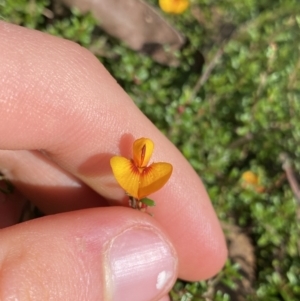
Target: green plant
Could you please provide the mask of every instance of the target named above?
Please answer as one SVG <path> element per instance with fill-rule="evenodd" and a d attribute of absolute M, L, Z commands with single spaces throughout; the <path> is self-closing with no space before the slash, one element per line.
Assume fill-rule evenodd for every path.
<path fill-rule="evenodd" d="M 300 108 L 299 95 L 300 77 L 299 73 L 300 59 L 299 45 L 300 39 L 300 9 L 296 0 L 281 1 L 277 0 L 249 0 L 245 1 L 233 0 L 218 1 L 212 0 L 193 0 L 190 9 L 182 15 L 176 16 L 165 15 L 190 41 L 178 54 L 181 65 L 175 69 L 157 64 L 149 57 L 131 50 L 121 42 L 103 33 L 100 37 L 94 34 L 95 20 L 89 15 L 82 15 L 74 9 L 69 15 L 49 20 L 45 15 L 45 10 L 49 9 L 48 1 L 1 0 L 0 5 L 0 17 L 4 20 L 67 38 L 91 49 L 97 46 L 100 60 L 129 94 L 140 108 L 153 122 L 182 152 L 204 181 L 220 219 L 239 225 L 247 232 L 253 241 L 257 263 L 253 294 L 246 297 L 250 300 L 298 300 L 300 296 L 299 222 L 297 218 L 299 207 L 287 181 L 278 156 L 283 152 L 288 153 L 296 173 L 300 174 Z M 171 293 L 173 300 L 205 300 L 207 293 L 216 283 L 211 280 L 193 283 L 178 282 Z M 235 264 L 229 262 L 216 279 L 234 290 L 234 285 L 242 276 Z M 263 191 L 248 190 L 241 183 L 242 173 L 249 170 L 259 175 Z M 230 300 L 229 294 L 221 290 L 216 290 L 209 298 L 222 301 Z M 202 71 L 199 62 L 199 50 L 206 60 Z M 157 5 L 157 1 L 151 0 L 152 5 Z"/>

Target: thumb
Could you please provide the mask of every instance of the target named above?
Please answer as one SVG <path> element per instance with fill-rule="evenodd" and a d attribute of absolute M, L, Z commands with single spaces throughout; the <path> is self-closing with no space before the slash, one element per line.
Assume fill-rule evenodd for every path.
<path fill-rule="evenodd" d="M 133 210 L 119 207 L 83 210 L 44 217 L 0 230 L 0 300 L 59 300 L 136 301 L 146 301 L 163 299 L 175 282 L 177 274 L 177 259 L 174 249 L 165 235 L 151 217 Z"/>

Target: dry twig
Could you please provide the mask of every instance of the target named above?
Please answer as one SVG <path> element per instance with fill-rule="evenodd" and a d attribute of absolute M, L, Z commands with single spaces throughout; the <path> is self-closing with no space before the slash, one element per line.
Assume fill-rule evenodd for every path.
<path fill-rule="evenodd" d="M 295 197 L 297 201 L 298 205 L 300 205 L 300 188 L 295 175 L 294 171 L 292 167 L 291 161 L 287 154 L 286 153 L 282 153 L 281 155 L 280 153 L 280 159 L 283 164 L 282 167 L 286 174 L 288 181 L 288 182 Z"/>

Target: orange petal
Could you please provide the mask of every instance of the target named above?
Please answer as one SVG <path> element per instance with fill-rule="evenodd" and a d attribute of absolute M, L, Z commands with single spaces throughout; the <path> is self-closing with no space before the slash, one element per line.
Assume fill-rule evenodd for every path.
<path fill-rule="evenodd" d="M 139 167 L 144 167 L 148 164 L 154 149 L 154 144 L 151 139 L 145 138 L 136 139 L 133 145 L 133 160 L 136 166 Z"/>
<path fill-rule="evenodd" d="M 161 9 L 167 13 L 181 14 L 182 13 L 187 9 L 189 5 L 189 1 L 187 0 L 159 0 L 159 5 Z"/>
<path fill-rule="evenodd" d="M 242 174 L 242 180 L 243 180 L 248 184 L 257 185 L 259 183 L 259 179 L 257 175 L 251 171 L 247 171 Z"/>
<path fill-rule="evenodd" d="M 145 168 L 141 175 L 141 179 L 138 194 L 138 199 L 141 199 L 158 190 L 164 186 L 170 177 L 172 173 L 173 168 L 171 164 L 167 163 L 154 163 L 150 165 L 151 166 Z"/>
<path fill-rule="evenodd" d="M 138 199 L 138 193 L 140 177 L 140 174 L 138 170 L 135 166 L 132 161 L 120 156 L 116 156 L 111 158 L 110 162 L 114 176 L 121 187 L 131 196 Z"/>

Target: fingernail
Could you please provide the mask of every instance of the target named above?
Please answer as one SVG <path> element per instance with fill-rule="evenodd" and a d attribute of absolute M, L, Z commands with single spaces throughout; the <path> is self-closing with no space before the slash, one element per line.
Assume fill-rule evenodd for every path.
<path fill-rule="evenodd" d="M 109 300 L 120 301 L 146 301 L 151 300 L 171 288 L 176 278 L 177 261 L 175 253 L 172 247 L 168 242 L 152 229 L 141 227 L 135 227 L 129 229 L 122 233 L 113 240 L 107 252 L 108 276 L 107 282 L 108 288 Z"/>

